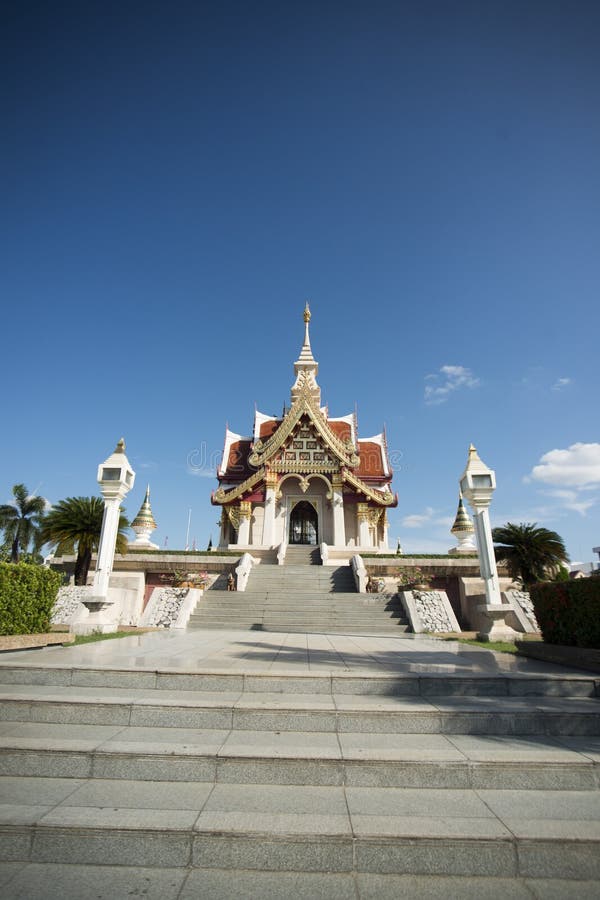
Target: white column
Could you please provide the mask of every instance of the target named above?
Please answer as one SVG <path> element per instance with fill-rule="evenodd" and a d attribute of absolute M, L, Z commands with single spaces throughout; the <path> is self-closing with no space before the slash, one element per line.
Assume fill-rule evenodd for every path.
<path fill-rule="evenodd" d="M 474 519 L 478 550 L 481 575 L 484 580 L 486 597 L 486 603 L 490 605 L 502 605 L 497 569 L 489 516 L 488 508 L 479 508 L 473 507 Z"/>
<path fill-rule="evenodd" d="M 275 523 L 276 501 L 276 479 L 272 479 L 267 476 L 263 528 L 263 533 L 262 542 L 264 547 L 272 547 L 275 543 Z"/>
<path fill-rule="evenodd" d="M 332 495 L 333 521 L 333 545 L 336 547 L 346 547 L 345 525 L 344 514 L 343 493 L 341 485 L 334 484 Z"/>
<path fill-rule="evenodd" d="M 109 581 L 113 566 L 120 513 L 121 497 L 105 499 L 105 505 L 98 554 L 97 564 L 93 584 L 93 591 L 94 597 L 107 597 Z"/>
<path fill-rule="evenodd" d="M 228 527 L 228 518 L 224 508 L 221 508 L 221 516 L 219 522 L 220 528 L 219 547 L 226 547 L 227 543 L 225 539 L 226 531 Z"/>
<path fill-rule="evenodd" d="M 389 523 L 387 515 L 387 510 L 384 509 L 382 516 L 383 516 L 382 523 L 382 529 L 383 535 L 381 544 L 380 549 L 388 550 L 389 548 L 388 536 L 389 530 Z"/>
<path fill-rule="evenodd" d="M 368 548 L 372 547 L 369 523 L 368 504 L 364 503 L 357 503 L 358 534 L 359 547 L 363 548 Z"/>
<path fill-rule="evenodd" d="M 240 519 L 237 543 L 242 546 L 248 546 L 250 542 L 250 521 L 252 504 L 248 501 L 240 501 Z"/>

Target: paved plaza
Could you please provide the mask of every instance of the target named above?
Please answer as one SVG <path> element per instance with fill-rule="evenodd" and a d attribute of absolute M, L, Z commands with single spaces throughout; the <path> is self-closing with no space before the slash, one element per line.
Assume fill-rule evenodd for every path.
<path fill-rule="evenodd" d="M 422 636 L 387 637 L 383 636 L 297 633 L 279 633 L 235 630 L 199 632 L 156 631 L 129 637 L 62 648 L 57 647 L 36 651 L 13 652 L 0 657 L 0 668 L 23 664 L 29 667 L 69 667 L 190 672 L 225 671 L 238 674 L 255 673 L 307 676 L 312 674 L 427 675 L 455 676 L 537 675 L 550 680 L 568 675 L 581 679 L 581 671 L 535 661 L 505 653 L 497 653 L 472 645 Z"/>
<path fill-rule="evenodd" d="M 422 637 L 389 638 L 363 635 L 196 631 L 187 633 L 158 632 L 72 647 L 6 653 L 0 657 L 0 793 L 1 840 L 0 893 L 3 898 L 174 898 L 281 898 L 494 897 L 583 898 L 600 896 L 600 720 L 597 676 L 467 645 Z"/>

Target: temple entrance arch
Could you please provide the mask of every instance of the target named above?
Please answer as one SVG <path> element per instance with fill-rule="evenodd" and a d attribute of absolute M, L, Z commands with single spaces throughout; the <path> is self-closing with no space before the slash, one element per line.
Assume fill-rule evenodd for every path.
<path fill-rule="evenodd" d="M 289 544 L 317 545 L 318 541 L 318 514 L 313 504 L 304 500 L 295 504 L 290 516 L 289 535 Z"/>

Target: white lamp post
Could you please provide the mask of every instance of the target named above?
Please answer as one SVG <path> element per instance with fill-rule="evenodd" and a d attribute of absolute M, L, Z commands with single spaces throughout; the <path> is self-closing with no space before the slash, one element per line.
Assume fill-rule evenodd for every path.
<path fill-rule="evenodd" d="M 113 603 L 108 600 L 109 581 L 113 566 L 119 522 L 121 502 L 134 485 L 135 474 L 125 454 L 125 441 L 121 438 L 114 451 L 98 468 L 97 480 L 105 503 L 96 567 L 92 586 L 88 589 L 90 597 L 81 599 L 89 611 L 89 616 L 74 624 L 73 629 L 76 633 L 108 632 L 116 630 L 116 624 L 106 617 L 105 609 Z"/>
<path fill-rule="evenodd" d="M 107 597 L 109 580 L 113 565 L 120 513 L 120 507 L 124 498 L 134 485 L 135 475 L 125 454 L 125 443 L 122 437 L 114 451 L 104 462 L 99 465 L 97 478 L 105 504 L 96 569 L 93 585 L 93 595 L 98 599 Z"/>
<path fill-rule="evenodd" d="M 488 639 L 492 637 L 514 637 L 516 632 L 505 623 L 504 617 L 512 608 L 502 603 L 489 516 L 489 508 L 496 485 L 495 473 L 485 465 L 478 455 L 475 448 L 471 443 L 467 463 L 460 481 L 460 490 L 472 508 L 476 535 L 481 575 L 484 581 L 485 588 L 486 604 L 478 609 L 484 614 L 488 624 L 480 636 Z"/>

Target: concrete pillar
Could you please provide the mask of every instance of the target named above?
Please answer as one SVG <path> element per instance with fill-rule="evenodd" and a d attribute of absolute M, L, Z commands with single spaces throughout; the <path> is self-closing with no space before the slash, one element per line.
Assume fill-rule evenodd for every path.
<path fill-rule="evenodd" d="M 389 532 L 389 523 L 387 515 L 387 511 L 385 508 L 382 513 L 382 540 L 380 545 L 380 549 L 387 550 L 389 549 L 389 540 L 388 536 Z"/>
<path fill-rule="evenodd" d="M 228 518 L 224 509 L 222 507 L 221 512 L 221 516 L 218 523 L 220 527 L 219 547 L 227 547 L 226 533 L 228 526 Z"/>
<path fill-rule="evenodd" d="M 481 575 L 484 580 L 486 597 L 486 603 L 490 605 L 502 605 L 502 600 L 500 590 L 488 509 L 486 508 L 473 509 Z"/>
<path fill-rule="evenodd" d="M 333 522 L 333 545 L 336 547 L 346 547 L 345 525 L 344 514 L 343 493 L 341 480 L 333 479 L 332 500 Z"/>
<path fill-rule="evenodd" d="M 241 501 L 239 507 L 240 513 L 239 511 L 240 518 L 238 532 L 238 537 L 237 544 L 244 546 L 248 546 L 250 542 L 250 522 L 252 509 L 252 505 L 250 501 Z"/>
<path fill-rule="evenodd" d="M 357 510 L 358 532 L 358 542 L 360 548 L 370 548 L 372 547 L 369 523 L 369 507 L 367 503 L 357 503 Z"/>
<path fill-rule="evenodd" d="M 276 492 L 278 480 L 276 475 L 268 473 L 265 480 L 266 488 L 264 513 L 262 545 L 266 547 L 272 547 L 275 543 L 275 526 L 276 500 Z"/>
<path fill-rule="evenodd" d="M 95 597 L 106 597 L 108 593 L 108 585 L 113 566 L 120 511 L 121 497 L 112 499 L 105 499 L 105 503 L 96 570 L 93 583 Z"/>

